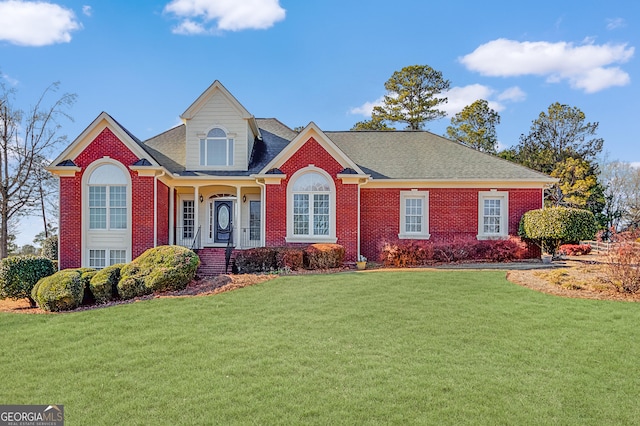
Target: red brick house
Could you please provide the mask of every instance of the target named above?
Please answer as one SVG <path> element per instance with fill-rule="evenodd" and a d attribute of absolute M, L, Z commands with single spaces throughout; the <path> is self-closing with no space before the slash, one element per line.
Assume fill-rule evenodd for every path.
<path fill-rule="evenodd" d="M 103 111 L 47 169 L 60 177 L 60 268 L 85 266 L 98 267 L 131 260 L 152 246 L 176 244 L 198 249 L 209 272 L 215 272 L 216 253 L 230 245 L 237 250 L 261 246 L 303 245 L 320 241 L 344 245 L 348 261 L 354 261 L 359 254 L 376 259 L 383 243 L 403 239 L 443 240 L 461 236 L 482 239 L 505 238 L 516 233 L 523 212 L 542 207 L 544 186 L 556 181 L 545 175 L 470 148 L 425 131 L 361 131 L 327 132 L 312 123 L 298 133 L 275 119 L 256 119 L 216 80 L 182 115 L 183 124 L 142 142 Z"/>

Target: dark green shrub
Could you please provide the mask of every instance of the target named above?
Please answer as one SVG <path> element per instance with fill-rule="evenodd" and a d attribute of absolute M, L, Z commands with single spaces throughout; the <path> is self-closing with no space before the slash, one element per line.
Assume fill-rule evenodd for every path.
<path fill-rule="evenodd" d="M 45 239 L 42 243 L 42 256 L 52 260 L 58 260 L 58 236 L 54 235 Z"/>
<path fill-rule="evenodd" d="M 89 288 L 94 298 L 96 303 L 105 303 L 114 299 L 118 293 L 117 286 L 120 279 L 120 272 L 124 264 L 116 264 L 114 265 L 108 266 L 98 271 L 91 279 L 89 284 Z"/>
<path fill-rule="evenodd" d="M 47 311 L 61 311 L 74 309 L 80 305 L 84 296 L 84 287 L 81 278 L 81 274 L 75 269 L 67 269 L 41 279 L 32 290 L 32 297 L 40 308 Z"/>
<path fill-rule="evenodd" d="M 593 239 L 598 229 L 597 221 L 590 211 L 580 209 L 560 207 L 551 207 L 542 209 L 532 210 L 525 213 L 522 218 L 519 225 L 519 235 L 534 242 L 546 253 L 555 254 L 559 246 L 563 243 L 576 243 L 580 241 Z"/>
<path fill-rule="evenodd" d="M 267 272 L 274 269 L 277 269 L 276 249 L 272 247 L 260 247 L 239 252 L 236 256 L 235 263 L 239 273 L 248 273 Z"/>
<path fill-rule="evenodd" d="M 236 256 L 235 261 L 238 273 L 261 273 L 286 269 L 295 270 L 302 268 L 304 253 L 302 249 L 283 247 L 260 247 L 239 252 Z"/>
<path fill-rule="evenodd" d="M 44 257 L 34 256 L 19 256 L 7 257 L 0 262 L 0 299 L 10 298 L 15 299 L 27 298 L 32 306 L 35 306 L 35 302 L 31 297 L 31 292 L 33 288 L 40 279 L 55 273 L 54 265 L 52 261 Z"/>
<path fill-rule="evenodd" d="M 336 244 L 313 244 L 304 249 L 304 262 L 306 267 L 310 269 L 328 269 L 341 267 L 343 263 L 345 254 L 345 250 L 343 246 Z"/>
<path fill-rule="evenodd" d="M 92 292 L 91 292 L 89 284 L 94 275 L 97 273 L 97 269 L 85 267 L 87 268 L 81 268 L 77 269 L 81 276 L 81 280 L 84 290 L 84 297 L 82 301 L 83 305 L 91 304 L 95 302 L 95 299 Z"/>
<path fill-rule="evenodd" d="M 156 292 L 182 290 L 194 279 L 197 268 L 200 262 L 197 254 L 186 248 L 178 246 L 159 246 L 148 250 L 121 269 L 121 280 L 118 284 L 118 293 L 123 300 Z"/>

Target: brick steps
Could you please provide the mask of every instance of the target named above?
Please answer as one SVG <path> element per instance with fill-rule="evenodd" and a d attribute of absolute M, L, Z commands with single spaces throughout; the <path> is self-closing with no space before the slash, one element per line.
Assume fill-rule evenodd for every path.
<path fill-rule="evenodd" d="M 201 263 L 197 271 L 197 276 L 204 277 L 220 275 L 225 273 L 225 248 L 204 248 L 197 251 Z M 235 250 L 231 254 L 231 259 L 235 258 L 237 251 Z M 227 272 L 231 274 L 231 262 Z"/>

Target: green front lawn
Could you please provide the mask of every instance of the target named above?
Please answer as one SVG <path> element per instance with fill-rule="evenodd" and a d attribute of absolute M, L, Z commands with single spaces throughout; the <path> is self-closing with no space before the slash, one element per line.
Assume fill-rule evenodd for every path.
<path fill-rule="evenodd" d="M 436 424 L 635 424 L 640 417 L 640 305 L 633 303 L 568 299 L 538 293 L 507 282 L 503 272 L 377 272 L 283 277 L 252 287 L 209 297 L 158 299 L 91 311 L 52 315 L 0 314 L 0 404 L 64 404 L 67 424 L 227 424 L 234 423 L 283 424 L 425 423 Z"/>

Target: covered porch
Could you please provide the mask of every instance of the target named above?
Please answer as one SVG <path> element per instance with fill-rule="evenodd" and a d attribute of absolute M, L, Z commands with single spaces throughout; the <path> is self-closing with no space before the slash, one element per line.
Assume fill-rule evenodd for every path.
<path fill-rule="evenodd" d="M 245 183 L 227 184 L 199 184 L 175 186 L 170 192 L 169 207 L 169 243 L 195 249 L 232 247 L 236 249 L 245 249 L 264 246 L 264 193 L 261 187 L 253 181 L 253 185 Z"/>

